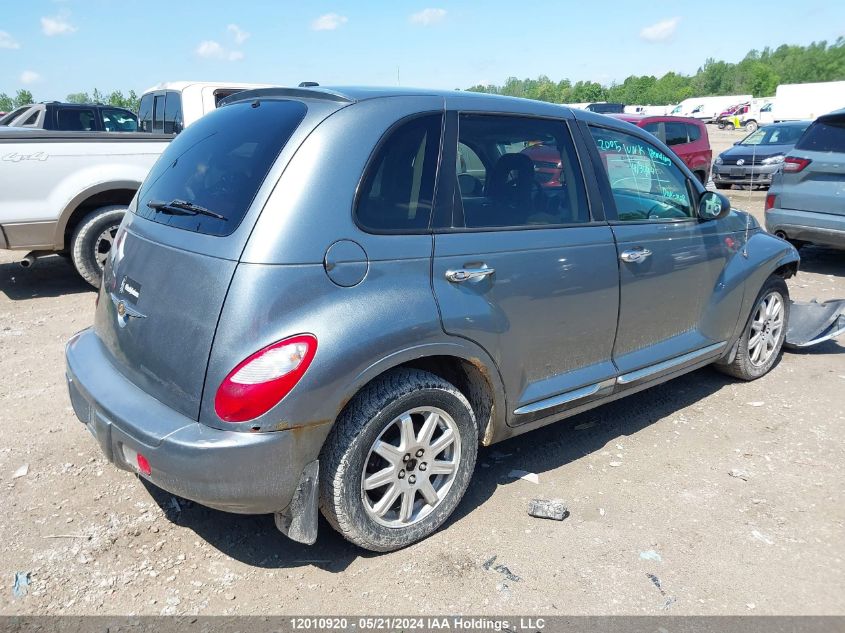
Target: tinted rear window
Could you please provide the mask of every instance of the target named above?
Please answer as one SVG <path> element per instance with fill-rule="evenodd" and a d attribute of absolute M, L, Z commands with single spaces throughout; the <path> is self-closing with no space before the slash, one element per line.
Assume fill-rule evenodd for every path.
<path fill-rule="evenodd" d="M 254 107 L 254 102 L 238 103 L 218 109 L 193 124 L 175 138 L 156 163 L 141 188 L 136 213 L 145 218 L 182 229 L 217 236 L 229 235 L 237 228 L 280 151 L 304 117 L 307 109 L 301 101 L 267 100 Z M 146 204 L 151 201 L 170 203 L 175 200 L 189 202 L 226 217 L 221 219 L 204 215 L 177 215 L 151 209 Z"/>
<path fill-rule="evenodd" d="M 845 152 L 845 117 L 838 117 L 822 121 L 816 121 L 808 128 L 796 145 L 796 149 L 809 151 L 824 152 Z"/>

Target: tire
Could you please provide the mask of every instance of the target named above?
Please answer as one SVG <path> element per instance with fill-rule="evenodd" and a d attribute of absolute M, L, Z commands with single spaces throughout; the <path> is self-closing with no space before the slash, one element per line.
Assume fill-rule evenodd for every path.
<path fill-rule="evenodd" d="M 718 124 L 718 129 L 720 130 L 724 130 L 726 127 L 726 123 L 723 121 L 719 121 Z"/>
<path fill-rule="evenodd" d="M 766 282 L 754 302 L 754 306 L 739 340 L 735 357 L 731 363 L 717 365 L 718 370 L 741 380 L 750 381 L 762 377 L 771 370 L 781 356 L 789 317 L 789 292 L 784 279 L 772 275 Z M 765 312 L 766 302 L 772 297 L 776 297 L 780 304 L 780 329 L 774 329 L 777 320 L 775 316 L 768 318 L 761 311 Z M 753 345 L 754 337 L 758 329 L 755 325 L 762 322 L 766 322 L 761 332 L 775 332 L 771 339 L 772 345 L 769 350 L 768 342 L 764 339 L 757 345 Z M 757 349 L 762 349 L 757 359 L 753 358 Z"/>
<path fill-rule="evenodd" d="M 758 126 L 757 122 L 752 120 L 753 121 L 748 121 L 745 125 L 745 129 L 748 133 L 752 133 L 756 131 L 757 130 L 759 126 Z"/>
<path fill-rule="evenodd" d="M 106 258 L 119 226 L 126 211 L 126 206 L 106 206 L 95 210 L 84 216 L 74 230 L 70 247 L 70 255 L 75 267 L 82 278 L 94 287 L 99 288 Z"/>
<path fill-rule="evenodd" d="M 328 437 L 320 458 L 320 505 L 323 514 L 332 526 L 349 541 L 368 550 L 386 552 L 401 549 L 425 538 L 437 530 L 452 513 L 465 493 L 474 469 L 478 447 L 478 430 L 473 411 L 467 399 L 449 382 L 431 373 L 419 370 L 403 369 L 386 373 L 359 392 L 342 413 Z M 425 442 L 423 423 L 431 413 L 436 413 L 437 428 Z M 427 481 L 438 499 L 432 506 L 414 486 L 423 489 L 422 481 Z M 408 443 L 401 436 L 401 429 L 406 428 L 399 420 L 410 413 L 413 435 L 407 434 Z M 435 445 L 446 437 L 445 429 L 452 429 L 452 441 L 438 450 Z M 451 458 L 454 467 L 451 474 L 431 474 L 435 469 L 442 470 Z M 389 461 L 375 451 L 377 440 L 393 461 Z M 364 491 L 365 468 L 374 486 Z M 390 494 L 396 490 L 411 490 L 396 497 Z M 432 447 L 427 452 L 421 452 L 420 446 Z M 378 479 L 371 476 L 376 473 L 384 475 Z M 393 452 L 384 447 L 390 443 Z M 407 452 L 402 447 L 412 445 Z"/>
<path fill-rule="evenodd" d="M 732 184 L 726 183 L 714 183 L 717 189 L 722 190 L 730 189 L 732 186 Z"/>

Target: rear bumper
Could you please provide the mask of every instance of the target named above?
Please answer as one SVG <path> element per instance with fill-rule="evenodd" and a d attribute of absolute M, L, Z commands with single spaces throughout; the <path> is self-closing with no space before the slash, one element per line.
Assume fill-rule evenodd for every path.
<path fill-rule="evenodd" d="M 845 249 L 845 216 L 830 214 L 773 208 L 765 213 L 765 224 L 767 231 L 772 233 L 783 232 L 789 239 L 838 248 Z"/>
<path fill-rule="evenodd" d="M 157 486 L 174 494 L 213 508 L 235 513 L 256 514 L 279 512 L 288 508 L 305 466 L 318 457 L 325 433 L 318 427 L 266 433 L 246 433 L 213 429 L 184 416 L 143 392 L 114 368 L 97 336 L 89 329 L 74 336 L 66 346 L 66 370 L 69 392 L 74 411 L 95 438 L 106 457 L 118 467 L 133 472 L 139 471 L 127 456 L 137 452 L 148 459 L 151 475 L 140 474 Z"/>
<path fill-rule="evenodd" d="M 773 174 L 777 171 L 780 165 L 756 165 L 752 166 L 718 165 L 714 164 L 712 172 L 713 181 L 717 183 L 725 183 L 745 185 L 752 184 L 761 184 L 759 185 L 771 184 Z"/>

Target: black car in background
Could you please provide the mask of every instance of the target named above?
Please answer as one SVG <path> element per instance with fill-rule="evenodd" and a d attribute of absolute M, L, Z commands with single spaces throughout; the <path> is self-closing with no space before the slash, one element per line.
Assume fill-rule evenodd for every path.
<path fill-rule="evenodd" d="M 779 169 L 786 155 L 791 151 L 811 122 L 806 120 L 771 124 L 758 129 L 733 145 L 734 146 L 723 152 L 715 159 L 712 171 L 712 178 L 717 189 L 730 189 L 734 184 L 751 186 L 758 185 L 768 187 L 771 183 L 773 174 Z"/>
<path fill-rule="evenodd" d="M 95 104 L 81 104 L 54 102 L 44 102 L 20 107 L 0 119 L 0 125 L 11 127 L 64 131 L 136 132 L 138 125 L 137 115 L 126 109 L 112 106 Z"/>

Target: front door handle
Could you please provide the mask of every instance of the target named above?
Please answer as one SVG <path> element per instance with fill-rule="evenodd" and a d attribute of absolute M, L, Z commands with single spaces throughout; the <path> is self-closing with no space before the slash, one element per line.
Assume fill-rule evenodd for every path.
<path fill-rule="evenodd" d="M 639 247 L 623 251 L 620 255 L 621 260 L 627 263 L 638 263 L 643 261 L 652 255 L 652 251 L 646 248 Z"/>
<path fill-rule="evenodd" d="M 472 268 L 453 270 L 447 270 L 445 276 L 448 281 L 455 283 L 461 283 L 469 280 L 480 279 L 486 277 L 495 273 L 495 269 L 484 267 L 482 268 Z"/>

